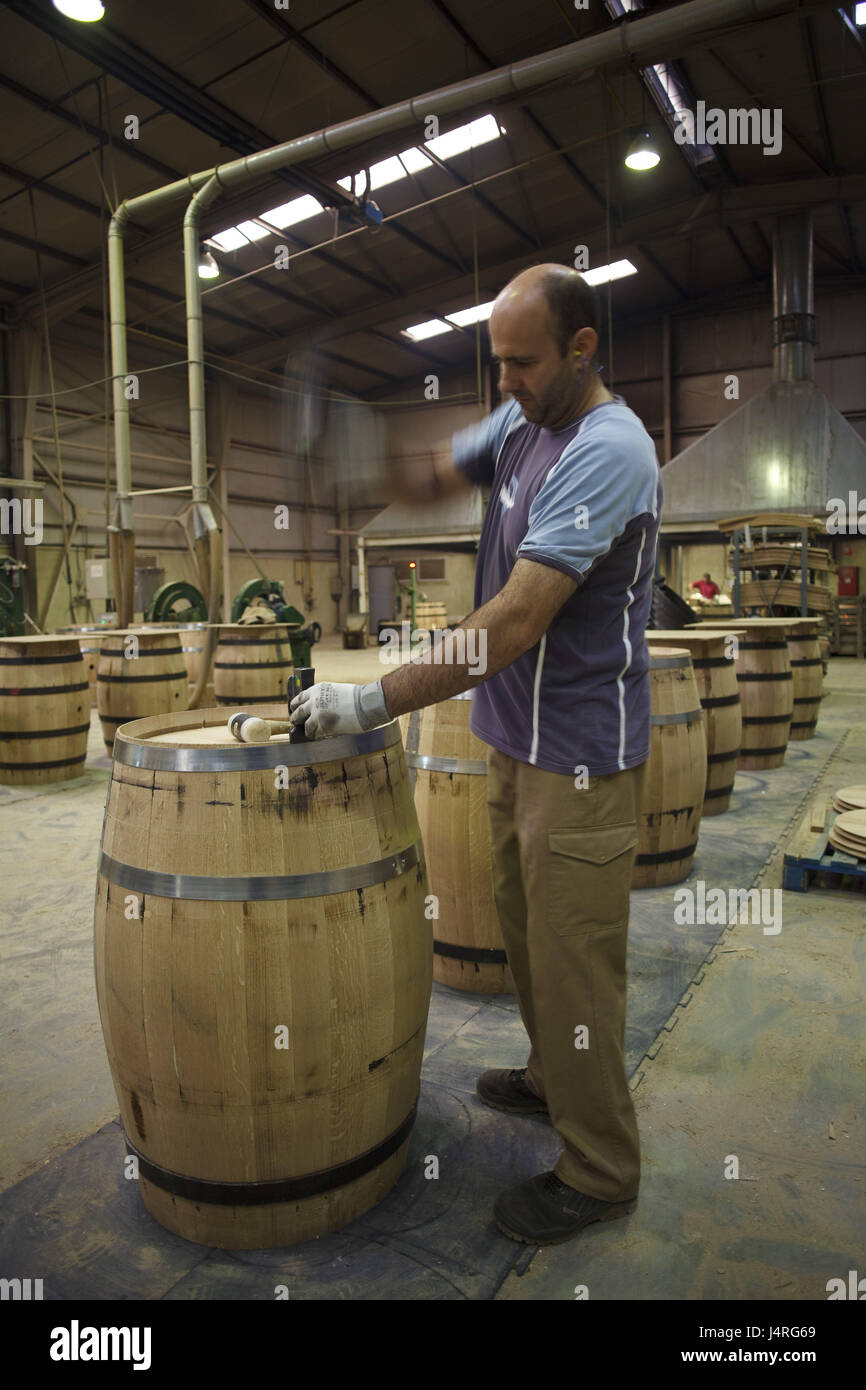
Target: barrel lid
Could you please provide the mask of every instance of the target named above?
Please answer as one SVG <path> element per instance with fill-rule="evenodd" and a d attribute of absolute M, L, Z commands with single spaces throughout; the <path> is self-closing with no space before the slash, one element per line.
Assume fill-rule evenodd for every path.
<path fill-rule="evenodd" d="M 682 630 L 672 629 L 647 629 L 645 635 L 648 643 L 657 644 L 668 644 L 675 647 L 687 643 L 705 643 L 722 640 L 729 634 L 735 634 L 743 629 L 735 625 L 708 631 L 695 630 L 691 628 Z"/>
<path fill-rule="evenodd" d="M 28 634 L 18 636 L 0 635 L 0 643 L 31 646 L 37 646 L 49 643 L 72 645 L 78 646 L 78 639 L 76 635 L 56 634 Z"/>
<path fill-rule="evenodd" d="M 114 760 L 126 765 L 166 771 L 239 771 L 265 769 L 280 766 L 312 766 L 376 752 L 401 742 L 400 728 L 396 720 L 366 733 L 291 744 L 289 734 L 275 734 L 267 744 L 246 744 L 234 739 L 228 728 L 228 719 L 233 712 L 229 707 L 152 716 L 122 724 L 115 735 Z M 287 720 L 288 712 L 286 704 L 245 705 L 243 713 L 276 720 Z"/>
<path fill-rule="evenodd" d="M 650 670 L 657 670 L 682 668 L 686 667 L 690 668 L 692 664 L 692 655 L 687 649 L 670 646 L 653 646 L 650 651 Z"/>

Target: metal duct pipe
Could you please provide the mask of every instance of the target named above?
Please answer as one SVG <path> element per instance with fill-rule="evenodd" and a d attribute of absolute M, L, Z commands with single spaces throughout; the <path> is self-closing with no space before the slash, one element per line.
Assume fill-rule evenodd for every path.
<path fill-rule="evenodd" d="M 194 276 L 186 275 L 188 324 L 201 324 L 201 299 L 197 273 L 199 211 L 213 201 L 220 187 L 230 188 L 290 165 L 355 146 L 373 138 L 422 123 L 428 114 L 443 116 L 471 106 L 520 92 L 615 61 L 639 56 L 648 61 L 676 55 L 680 43 L 702 32 L 762 18 L 790 9 L 790 0 L 692 0 L 689 4 L 649 14 L 557 49 L 350 120 L 183 179 L 124 202 L 113 215 L 109 230 L 109 277 L 118 505 L 122 532 L 131 533 L 129 411 L 124 389 L 127 372 L 126 319 L 123 272 L 123 240 L 129 217 L 200 190 L 203 198 L 190 204 L 185 221 L 185 250 L 189 261 L 192 232 L 196 233 Z M 190 380 L 191 405 L 199 416 L 203 366 L 195 363 L 196 385 Z M 204 437 L 198 437 L 198 418 L 195 469 L 199 471 Z M 202 351 L 200 327 L 191 329 Z"/>
<path fill-rule="evenodd" d="M 813 246 L 811 209 L 802 209 L 778 218 L 775 224 L 773 242 L 773 383 L 803 381 L 813 381 L 814 347 L 816 336 L 813 296 Z"/>

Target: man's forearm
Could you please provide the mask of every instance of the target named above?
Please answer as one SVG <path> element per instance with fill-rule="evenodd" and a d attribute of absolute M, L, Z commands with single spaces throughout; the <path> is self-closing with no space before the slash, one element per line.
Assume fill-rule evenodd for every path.
<path fill-rule="evenodd" d="M 382 687 L 390 718 L 439 702 L 482 683 L 508 666 L 536 642 L 539 635 L 529 618 L 518 619 L 498 594 L 452 631 L 443 633 L 441 644 L 384 677 Z M 472 633 L 478 634 L 473 643 Z"/>

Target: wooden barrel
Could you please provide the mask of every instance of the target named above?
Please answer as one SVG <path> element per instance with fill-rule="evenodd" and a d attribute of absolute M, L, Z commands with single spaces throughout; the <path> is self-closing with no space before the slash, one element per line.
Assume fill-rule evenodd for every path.
<path fill-rule="evenodd" d="M 735 626 L 746 631 L 738 638 L 737 673 L 742 704 L 743 735 L 738 767 L 743 770 L 768 770 L 782 765 L 785 758 L 793 713 L 793 680 L 788 641 L 799 619 L 762 618 L 735 619 Z"/>
<path fill-rule="evenodd" d="M 272 1247 L 307 1240 L 347 1224 L 385 1197 L 403 1170 L 417 1102 L 431 986 L 432 928 L 425 915 L 427 877 L 404 753 L 396 722 L 358 736 L 292 744 L 286 735 L 252 747 L 232 740 L 220 710 L 136 720 L 118 732 L 104 821 L 96 900 L 95 945 L 97 992 L 104 1037 L 128 1147 L 138 1158 L 139 1189 L 150 1213 L 166 1227 L 189 1240 L 233 1250 Z M 276 705 L 257 707 L 256 714 L 278 719 L 284 711 Z"/>
<path fill-rule="evenodd" d="M 101 644 L 97 677 L 97 702 L 106 750 L 111 753 L 117 728 L 122 724 L 148 715 L 184 711 L 188 706 L 189 695 L 186 669 L 183 665 L 180 641 L 176 632 L 136 629 L 117 630 Z"/>
<path fill-rule="evenodd" d="M 650 651 L 651 717 L 651 746 L 644 791 L 636 859 L 631 883 L 635 889 L 679 882 L 688 876 L 696 849 L 707 775 L 707 744 L 704 715 L 688 650 L 660 645 Z"/>
<path fill-rule="evenodd" d="M 817 636 L 794 635 L 788 643 L 793 679 L 793 715 L 789 736 L 792 741 L 804 741 L 814 737 L 821 703 L 823 684 L 822 660 Z"/>
<path fill-rule="evenodd" d="M 404 727 L 408 766 L 414 774 L 415 804 L 427 861 L 431 892 L 438 900 L 433 927 L 433 978 L 438 982 L 467 992 L 497 994 L 514 992 L 494 898 L 487 796 L 487 747 L 470 732 L 471 692 L 467 692 L 413 713 Z"/>
<path fill-rule="evenodd" d="M 74 778 L 83 775 L 90 722 L 89 692 L 79 642 L 74 636 L 35 635 L 15 637 L 0 636 L 0 782 L 10 785 L 40 785 Z"/>
<path fill-rule="evenodd" d="M 288 681 L 293 669 L 292 655 L 287 626 L 282 624 L 252 626 L 248 625 L 230 624 L 220 626 L 213 667 L 214 691 L 217 706 L 236 706 L 255 703 L 279 703 L 286 709 Z"/>
<path fill-rule="evenodd" d="M 201 669 L 209 626 L 206 622 L 183 623 L 159 625 L 176 631 L 180 642 L 183 660 L 186 670 L 191 694 L 197 683 Z M 213 670 L 206 686 L 202 702 L 203 707 L 216 705 L 213 675 Z"/>
<path fill-rule="evenodd" d="M 646 636 L 649 646 L 664 645 L 678 645 L 690 652 L 700 701 L 705 713 L 705 727 L 707 743 L 707 778 L 702 813 L 703 817 L 721 814 L 729 808 L 742 735 L 740 697 L 734 657 L 727 638 L 738 634 L 735 627 L 723 632 L 704 632 L 696 629 L 676 630 L 648 630 Z"/>
<path fill-rule="evenodd" d="M 62 627 L 57 630 L 62 634 L 75 634 L 78 638 L 87 678 L 92 709 L 97 709 L 97 680 L 99 653 L 103 637 L 113 631 L 107 624 L 92 624 Z"/>

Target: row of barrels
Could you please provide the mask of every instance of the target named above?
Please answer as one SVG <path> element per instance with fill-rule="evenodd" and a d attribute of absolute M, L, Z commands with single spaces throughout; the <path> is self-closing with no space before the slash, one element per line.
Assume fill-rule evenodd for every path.
<path fill-rule="evenodd" d="M 743 619 L 714 628 L 708 623 L 686 630 L 649 631 L 651 703 L 650 757 L 631 886 L 642 888 L 678 883 L 690 873 L 702 817 L 723 814 L 730 806 L 736 770 L 765 771 L 782 765 L 788 742 L 809 739 L 815 733 L 822 692 L 822 663 L 814 620 Z M 464 695 L 402 718 L 408 765 L 414 774 L 416 806 L 439 916 L 434 935 L 434 979 L 465 991 L 497 993 L 514 991 L 493 899 L 493 881 L 485 801 L 486 748 L 469 730 L 470 700 Z"/>
<path fill-rule="evenodd" d="M 145 628 L 0 638 L 0 781 L 12 785 L 36 785 L 83 775 L 92 707 L 97 707 L 107 753 L 111 754 L 116 731 L 124 723 L 153 715 L 179 712 L 188 708 L 189 694 L 199 677 L 207 633 L 203 626 L 197 629 Z M 287 684 L 293 668 L 288 629 L 284 624 L 257 628 L 234 624 L 219 627 L 213 666 L 213 696 L 204 702 L 231 707 L 286 700 Z"/>
<path fill-rule="evenodd" d="M 404 1168 L 417 1102 L 432 977 L 462 986 L 460 971 L 471 967 L 476 988 L 511 988 L 502 946 L 488 932 L 494 926 L 485 789 L 486 751 L 468 729 L 470 700 L 458 698 L 419 712 L 406 730 L 407 758 L 396 723 L 355 737 L 293 745 L 281 734 L 259 747 L 234 743 L 218 710 L 164 714 L 124 725 L 117 733 L 99 857 L 95 926 L 96 994 L 128 1151 L 138 1160 L 138 1191 L 155 1219 L 184 1238 L 234 1250 L 286 1245 L 338 1229 L 383 1199 Z M 733 749 L 724 745 L 733 702 L 724 698 L 725 666 L 699 666 L 708 683 L 707 710 L 700 703 L 690 652 L 662 645 L 653 652 L 653 757 L 670 763 L 673 730 L 681 758 L 683 732 L 694 751 L 714 710 L 720 719 L 718 774 L 732 780 Z M 468 902 L 477 933 L 454 936 L 455 921 Z M 478 984 L 474 967 L 497 972 Z M 277 718 L 281 704 L 259 712 Z M 408 764 L 416 777 L 414 802 Z"/>

